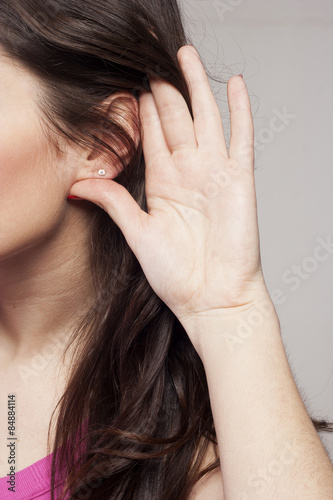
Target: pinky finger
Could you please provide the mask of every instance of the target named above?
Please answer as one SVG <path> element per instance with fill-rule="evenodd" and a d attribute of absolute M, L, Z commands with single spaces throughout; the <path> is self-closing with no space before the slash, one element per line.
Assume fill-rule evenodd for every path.
<path fill-rule="evenodd" d="M 250 100 L 245 82 L 241 76 L 233 76 L 228 82 L 227 89 L 229 109 L 230 111 L 230 136 L 229 157 L 245 167 L 253 168 L 254 162 L 254 127 Z"/>

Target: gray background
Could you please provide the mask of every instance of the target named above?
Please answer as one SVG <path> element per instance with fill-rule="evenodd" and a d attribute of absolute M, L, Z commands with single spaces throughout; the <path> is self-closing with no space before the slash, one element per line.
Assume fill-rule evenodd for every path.
<path fill-rule="evenodd" d="M 319 238 L 333 240 L 333 150 L 333 73 L 332 60 L 333 38 L 333 0 L 272 1 L 256 0 L 180 0 L 186 29 L 210 73 L 226 82 L 232 75 L 243 74 L 250 94 L 255 127 L 256 183 L 262 261 L 266 283 L 280 318 L 283 339 L 290 365 L 299 390 L 311 416 L 320 416 L 333 420 L 333 332 L 332 324 L 333 254 L 321 249 L 321 255 L 328 255 L 324 262 L 313 257 Z M 229 123 L 226 83 L 219 84 L 211 80 L 211 85 L 220 108 L 228 143 Z M 333 457 L 333 434 L 321 433 L 321 437 L 332 461 Z M 295 275 L 293 266 L 300 266 L 302 275 L 297 284 L 289 278 Z M 283 121 L 276 118 L 280 114 L 292 115 Z M 281 291 L 279 300 L 275 294 L 277 289 Z"/>

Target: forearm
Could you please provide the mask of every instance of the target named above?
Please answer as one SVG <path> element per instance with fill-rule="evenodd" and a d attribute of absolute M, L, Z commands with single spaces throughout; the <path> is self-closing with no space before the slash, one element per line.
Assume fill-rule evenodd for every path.
<path fill-rule="evenodd" d="M 234 312 L 228 311 L 228 315 L 201 318 L 184 325 L 191 337 L 199 339 L 195 346 L 204 364 L 208 383 L 211 404 L 219 448 L 225 496 L 226 500 L 278 499 L 329 500 L 333 499 L 333 467 L 307 412 L 292 376 L 282 341 L 279 320 L 268 295 L 265 304 L 270 306 L 270 314 L 262 301 L 246 310 Z"/>

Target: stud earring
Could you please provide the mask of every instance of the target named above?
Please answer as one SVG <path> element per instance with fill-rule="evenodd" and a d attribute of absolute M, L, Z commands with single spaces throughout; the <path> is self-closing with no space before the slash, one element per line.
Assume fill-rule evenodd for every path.
<path fill-rule="evenodd" d="M 100 169 L 98 172 L 98 175 L 103 176 L 107 175 L 106 174 L 106 171 L 104 169 Z"/>

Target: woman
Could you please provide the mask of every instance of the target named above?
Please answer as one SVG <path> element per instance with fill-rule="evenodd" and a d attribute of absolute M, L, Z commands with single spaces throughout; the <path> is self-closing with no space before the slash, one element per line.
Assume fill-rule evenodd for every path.
<path fill-rule="evenodd" d="M 231 123 L 230 147 L 227 151 L 221 118 L 201 60 L 188 43 L 176 0 L 70 0 L 0 0 L 0 139 L 1 213 L 0 268 L 1 402 L 1 421 L 9 424 L 1 442 L 0 498 L 153 499 L 182 499 L 333 498 L 333 468 L 317 431 L 332 430 L 332 425 L 309 417 L 291 374 L 282 343 L 279 320 L 266 287 L 261 265 L 254 179 L 253 124 L 248 93 L 241 75 L 230 78 L 227 89 Z M 52 481 L 47 477 L 52 460 Z"/>

